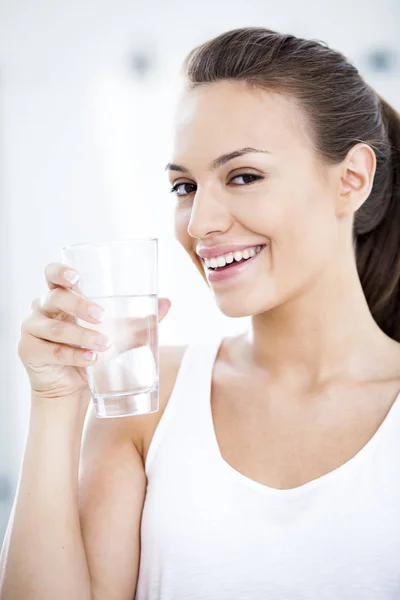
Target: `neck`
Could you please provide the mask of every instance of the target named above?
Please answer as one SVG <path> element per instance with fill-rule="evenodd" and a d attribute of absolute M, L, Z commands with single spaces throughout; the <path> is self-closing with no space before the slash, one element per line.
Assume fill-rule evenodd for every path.
<path fill-rule="evenodd" d="M 332 271 L 325 274 L 310 288 L 296 297 L 267 312 L 253 317 L 248 337 L 251 350 L 251 361 L 267 371 L 269 376 L 278 378 L 285 377 L 285 381 L 295 380 L 297 385 L 305 386 L 316 385 L 326 381 L 343 377 L 347 378 L 364 379 L 368 372 L 373 373 L 377 368 L 376 360 L 380 353 L 388 352 L 393 343 L 380 329 L 375 322 L 370 312 L 361 287 L 356 268 L 355 261 L 348 261 L 345 268 L 337 266 Z"/>

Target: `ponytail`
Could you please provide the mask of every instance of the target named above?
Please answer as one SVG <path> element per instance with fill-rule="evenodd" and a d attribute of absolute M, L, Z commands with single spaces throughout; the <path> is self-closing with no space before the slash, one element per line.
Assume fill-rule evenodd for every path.
<path fill-rule="evenodd" d="M 400 116 L 386 101 L 379 97 L 381 112 L 381 116 L 388 140 L 388 151 L 381 163 L 378 153 L 376 179 L 380 189 L 375 189 L 375 196 L 380 197 L 380 204 L 385 207 L 384 213 L 378 225 L 368 232 L 358 234 L 357 217 L 355 223 L 357 267 L 364 293 L 371 312 L 376 322 L 385 333 L 393 339 L 400 342 Z M 376 210 L 377 199 L 370 206 Z M 370 204 L 368 199 L 365 204 Z"/>

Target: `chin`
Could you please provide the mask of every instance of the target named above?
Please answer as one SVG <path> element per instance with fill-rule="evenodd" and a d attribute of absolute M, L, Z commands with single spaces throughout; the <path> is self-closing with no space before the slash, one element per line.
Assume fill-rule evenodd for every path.
<path fill-rule="evenodd" d="M 262 302 L 252 301 L 248 299 L 244 299 L 241 301 L 237 298 L 234 302 L 232 299 L 216 297 L 216 302 L 219 309 L 225 316 L 232 318 L 238 318 L 251 317 L 256 315 L 265 313 L 273 309 L 277 305 L 272 302 L 266 303 L 264 298 Z"/>

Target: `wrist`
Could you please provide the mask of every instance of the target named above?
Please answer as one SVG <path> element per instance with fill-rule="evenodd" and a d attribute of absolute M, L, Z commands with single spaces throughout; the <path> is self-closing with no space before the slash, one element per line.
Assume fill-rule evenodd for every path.
<path fill-rule="evenodd" d="M 75 427 L 83 426 L 84 422 L 91 398 L 90 390 L 84 390 L 71 395 L 60 397 L 50 397 L 34 391 L 31 394 L 31 420 L 37 418 L 54 419 L 66 426 L 69 422 Z"/>

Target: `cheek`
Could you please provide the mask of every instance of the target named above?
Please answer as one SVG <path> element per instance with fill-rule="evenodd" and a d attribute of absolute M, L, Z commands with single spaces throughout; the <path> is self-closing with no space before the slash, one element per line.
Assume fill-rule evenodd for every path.
<path fill-rule="evenodd" d="M 178 205 L 175 210 L 174 220 L 175 230 L 175 236 L 178 242 L 189 252 L 192 247 L 193 241 L 188 232 L 188 227 L 190 219 L 190 208 L 183 208 Z"/>
<path fill-rule="evenodd" d="M 333 204 L 327 196 L 325 191 L 312 186 L 302 190 L 291 185 L 284 190 L 271 187 L 266 194 L 254 196 L 245 203 L 236 203 L 235 214 L 238 221 L 247 229 L 263 237 L 269 241 L 270 247 L 271 266 L 274 271 L 281 270 L 289 271 L 300 276 L 310 269 L 314 271 L 330 257 L 335 241 L 336 231 Z"/>
<path fill-rule="evenodd" d="M 310 193 L 303 198 L 297 198 L 298 202 L 292 202 L 289 210 L 278 215 L 272 227 L 272 255 L 277 267 L 282 267 L 286 272 L 290 272 L 293 278 L 297 279 L 320 272 L 331 258 L 335 247 L 337 234 L 336 221 L 328 199 L 322 195 Z"/>
<path fill-rule="evenodd" d="M 190 220 L 191 208 L 176 207 L 174 220 L 175 232 L 175 237 L 180 244 L 189 255 L 205 281 L 207 282 L 203 267 L 195 251 L 193 239 L 188 232 L 188 227 Z"/>

